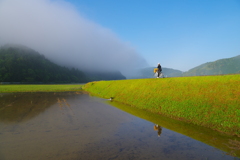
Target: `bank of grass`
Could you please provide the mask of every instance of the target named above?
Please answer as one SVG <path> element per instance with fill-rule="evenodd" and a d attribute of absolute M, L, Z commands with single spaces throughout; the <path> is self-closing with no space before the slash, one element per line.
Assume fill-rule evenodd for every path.
<path fill-rule="evenodd" d="M 135 107 L 130 107 L 126 105 L 112 101 L 107 101 L 107 103 L 133 115 L 141 118 L 146 120 L 153 123 L 151 124 L 157 124 L 163 127 L 187 136 L 207 144 L 224 151 L 228 154 L 240 158 L 240 137 L 233 136 L 220 133 L 204 127 L 197 125 L 189 124 L 185 122 L 162 116 L 158 114 L 145 111 L 141 109 L 139 109 Z"/>
<path fill-rule="evenodd" d="M 114 97 L 114 101 L 126 104 L 130 106 L 160 114 L 179 120 L 217 130 L 228 134 L 240 136 L 240 74 L 235 75 L 208 76 L 190 77 L 167 78 L 155 79 L 135 79 L 129 80 L 107 81 L 90 82 L 83 86 L 83 89 L 97 96 L 105 98 Z"/>
<path fill-rule="evenodd" d="M 1 93 L 16 92 L 57 92 L 74 91 L 81 91 L 83 85 L 77 84 L 65 84 L 58 85 L 58 84 L 40 85 L 17 85 L 13 84 L 15 85 L 0 85 L 0 91 Z"/>

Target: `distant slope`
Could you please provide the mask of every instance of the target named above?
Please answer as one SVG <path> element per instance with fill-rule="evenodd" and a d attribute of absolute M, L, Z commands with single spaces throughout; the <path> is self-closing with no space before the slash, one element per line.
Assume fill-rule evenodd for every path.
<path fill-rule="evenodd" d="M 103 72 L 97 71 L 84 71 L 84 72 L 91 81 L 107 80 L 118 80 L 125 79 L 127 78 L 120 73 L 122 72 L 116 71 L 101 71 Z"/>
<path fill-rule="evenodd" d="M 33 83 L 37 82 L 46 83 L 70 83 L 72 82 L 77 83 L 81 83 L 89 81 L 83 72 L 82 72 L 77 69 L 69 69 L 65 67 L 62 67 L 58 65 L 53 63 L 37 52 L 31 49 L 24 46 L 16 45 L 6 45 L 0 48 L 0 82 L 29 82 Z"/>
<path fill-rule="evenodd" d="M 157 68 L 155 67 L 147 67 L 149 68 L 145 68 L 134 71 L 136 72 L 131 76 L 126 77 L 129 79 L 133 79 L 148 78 L 153 78 L 154 76 L 154 71 L 153 73 L 154 68 Z M 163 66 L 162 71 L 164 75 L 164 76 L 169 77 L 177 77 L 182 76 L 182 71 L 169 68 L 164 68 Z"/>
<path fill-rule="evenodd" d="M 227 74 L 231 74 L 240 73 L 240 55 L 235 57 L 230 58 L 222 59 L 212 62 L 208 62 L 206 63 L 189 70 L 189 71 L 183 73 L 183 76 L 190 76 L 207 75 L 214 75 Z"/>
<path fill-rule="evenodd" d="M 165 77 L 172 77 L 191 76 L 211 75 L 231 74 L 235 74 L 240 73 L 240 55 L 235 57 L 230 58 L 222 59 L 212 62 L 208 62 L 191 69 L 190 70 L 186 72 L 181 72 L 183 71 L 162 67 L 163 71 L 162 71 Z M 134 79 L 149 78 L 153 78 L 154 76 L 153 69 L 156 67 L 147 67 L 149 68 L 145 68 L 134 71 L 136 72 L 131 76 L 127 76 L 128 79 Z"/>

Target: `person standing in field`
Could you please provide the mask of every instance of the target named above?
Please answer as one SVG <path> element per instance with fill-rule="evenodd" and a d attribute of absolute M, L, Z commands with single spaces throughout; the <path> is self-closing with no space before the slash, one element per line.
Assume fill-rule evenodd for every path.
<path fill-rule="evenodd" d="M 160 74 L 161 74 L 162 70 L 160 63 L 159 62 L 157 67 L 158 69 L 158 74 L 157 78 L 159 78 Z"/>

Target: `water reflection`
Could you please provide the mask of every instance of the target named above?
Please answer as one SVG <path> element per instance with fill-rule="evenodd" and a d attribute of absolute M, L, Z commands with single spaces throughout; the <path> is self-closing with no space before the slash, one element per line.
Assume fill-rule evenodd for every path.
<path fill-rule="evenodd" d="M 160 137 L 162 132 L 162 127 L 157 124 L 155 124 L 153 128 L 154 128 L 155 132 L 156 130 L 157 132 L 158 137 Z"/>
<path fill-rule="evenodd" d="M 43 112 L 51 106 L 57 102 L 59 103 L 59 107 L 63 107 L 64 105 L 69 106 L 70 106 L 66 101 L 66 97 L 74 95 L 78 93 L 79 95 L 79 92 L 72 92 L 64 93 L 58 92 L 55 92 L 51 93 L 1 93 L 0 96 L 0 122 L 9 123 L 14 123 L 18 122 L 18 123 L 27 121 L 42 113 Z"/>
<path fill-rule="evenodd" d="M 191 126 L 169 119 L 162 118 L 157 115 L 137 111 L 125 106 L 126 112 L 112 106 L 114 102 L 97 98 L 78 92 L 71 92 L 69 93 L 31 93 L 1 94 L 0 103 L 0 160 L 24 160 L 28 159 L 41 160 L 74 160 L 123 159 L 131 159 L 135 160 L 150 159 L 162 160 L 177 159 L 216 159 L 233 160 L 235 155 L 239 156 L 239 140 L 234 137 L 222 136 Z M 130 113 L 137 115 L 138 117 L 128 114 Z M 234 155 L 229 157 L 226 153 Z M 112 105 L 105 104 L 108 102 Z M 123 106 L 119 107 L 123 110 Z M 176 130 L 177 132 L 171 131 Z"/>
<path fill-rule="evenodd" d="M 190 124 L 165 117 L 158 114 L 155 114 L 138 109 L 114 102 L 107 102 L 110 104 L 118 108 L 135 116 L 142 118 L 155 124 L 157 124 L 153 126 L 155 131 L 158 127 L 157 126 L 161 125 L 161 129 L 156 131 L 158 131 L 161 135 L 162 129 L 162 127 L 169 129 L 195 139 L 202 142 L 217 148 L 226 152 L 228 152 L 226 154 L 234 156 L 240 157 L 240 137 L 227 135 L 214 131 L 204 127 L 192 125 Z"/>

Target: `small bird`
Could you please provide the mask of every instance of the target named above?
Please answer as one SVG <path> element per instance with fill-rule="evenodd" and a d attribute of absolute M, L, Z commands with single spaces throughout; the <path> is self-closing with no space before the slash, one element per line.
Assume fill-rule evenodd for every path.
<path fill-rule="evenodd" d="M 114 98 L 115 97 L 110 97 L 109 101 L 110 99 L 112 101 Z"/>

